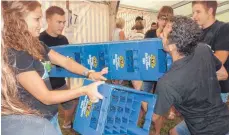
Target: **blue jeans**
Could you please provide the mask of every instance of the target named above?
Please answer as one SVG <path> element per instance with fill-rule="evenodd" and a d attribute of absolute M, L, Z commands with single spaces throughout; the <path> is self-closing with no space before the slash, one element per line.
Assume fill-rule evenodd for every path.
<path fill-rule="evenodd" d="M 50 121 L 51 123 L 57 131 L 58 135 L 62 135 L 62 133 L 59 125 L 58 118 L 58 112 Z"/>
<path fill-rule="evenodd" d="M 153 88 L 156 83 L 157 82 L 151 81 L 143 81 L 143 83 L 142 90 L 146 92 L 151 92 Z"/>
<path fill-rule="evenodd" d="M 186 121 L 184 121 L 180 122 L 177 126 L 176 124 L 175 128 L 178 135 L 191 135 L 191 134 L 185 122 Z M 229 135 L 229 131 L 228 133 L 225 135 Z"/>
<path fill-rule="evenodd" d="M 221 97 L 224 103 L 226 103 L 228 99 L 229 93 L 221 93 Z"/>
<path fill-rule="evenodd" d="M 191 135 L 191 134 L 184 120 L 183 121 L 179 123 L 179 124 L 175 126 L 176 131 L 178 135 Z"/>

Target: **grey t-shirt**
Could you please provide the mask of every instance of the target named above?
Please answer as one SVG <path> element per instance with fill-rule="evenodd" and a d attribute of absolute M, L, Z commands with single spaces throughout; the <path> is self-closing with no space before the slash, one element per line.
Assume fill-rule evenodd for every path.
<path fill-rule="evenodd" d="M 45 44 L 44 46 L 44 50 L 45 50 L 43 54 L 44 58 L 43 60 L 38 60 L 32 57 L 28 52 L 24 51 L 18 51 L 14 49 L 9 49 L 8 53 L 9 57 L 8 56 L 10 64 L 14 70 L 16 74 L 20 74 L 20 73 L 32 71 L 36 71 L 44 81 L 44 82 L 46 86 L 49 90 L 52 90 L 51 84 L 49 79 L 49 75 L 48 73 L 51 69 L 51 65 L 50 61 L 48 57 L 48 54 L 50 50 Z M 51 105 L 46 105 L 39 101 L 19 84 L 18 83 L 19 87 L 18 89 L 19 97 L 22 101 L 22 102 L 26 104 L 33 109 L 35 109 L 41 112 L 44 116 L 46 118 L 50 120 L 58 111 L 58 106 L 57 104 Z M 27 80 L 30 81 L 34 81 L 32 80 Z"/>
<path fill-rule="evenodd" d="M 55 135 L 59 134 L 57 132 L 51 123 L 46 119 L 40 117 L 29 115 L 10 115 L 6 116 L 2 116 L 1 121 L 1 134 L 4 135 Z"/>
<path fill-rule="evenodd" d="M 219 83 L 217 79 L 216 72 L 220 69 L 222 65 L 220 61 L 216 58 L 209 47 L 205 44 L 199 44 L 195 49 L 194 53 L 187 56 L 174 62 L 173 63 L 170 70 L 159 80 L 157 85 L 156 92 L 158 95 L 157 101 L 155 107 L 155 114 L 162 115 L 166 114 L 169 110 L 172 105 L 174 105 L 177 111 L 181 113 L 192 135 L 224 135 L 229 132 L 229 112 L 226 104 L 222 102 L 220 95 L 220 88 Z"/>

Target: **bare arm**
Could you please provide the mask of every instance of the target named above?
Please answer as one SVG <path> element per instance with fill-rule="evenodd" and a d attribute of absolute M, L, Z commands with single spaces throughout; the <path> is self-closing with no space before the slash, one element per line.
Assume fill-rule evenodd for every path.
<path fill-rule="evenodd" d="M 228 74 L 224 66 L 223 65 L 226 61 L 228 57 L 228 53 L 229 55 L 228 51 L 215 51 L 214 55 L 217 57 L 222 64 L 222 67 L 216 72 L 217 76 L 217 79 L 220 80 L 227 80 L 228 76 Z"/>
<path fill-rule="evenodd" d="M 50 50 L 50 52 L 48 54 L 50 60 L 52 64 L 58 65 L 76 74 L 83 75 L 85 71 L 89 70 L 88 69 L 80 64 L 71 59 L 64 56 L 58 53 L 53 50 Z M 94 80 L 104 80 L 105 82 L 106 78 L 102 76 L 104 75 L 102 74 L 105 74 L 109 71 L 107 70 L 109 69 L 105 68 L 100 72 L 95 72 L 91 73 L 88 77 Z"/>
<path fill-rule="evenodd" d="M 156 115 L 158 114 L 153 114 L 153 120 L 154 124 L 155 128 L 154 126 L 155 130 L 155 134 L 153 135 L 160 135 L 160 131 L 163 126 L 164 121 L 165 117 L 164 116 Z"/>
<path fill-rule="evenodd" d="M 92 85 L 83 87 L 77 89 L 65 90 L 57 90 L 59 91 L 54 90 L 52 91 L 48 90 L 48 89 L 45 84 L 41 77 L 40 77 L 36 71 L 27 71 L 29 72 L 24 72 L 17 75 L 17 78 L 19 82 L 24 88 L 26 90 L 31 94 L 37 99 L 43 103 L 47 105 L 55 104 L 60 103 L 71 100 L 83 95 L 89 95 L 89 98 L 94 98 L 96 97 L 101 99 L 103 97 L 98 93 L 97 88 L 97 84 Z M 99 86 L 101 83 L 98 84 Z M 27 81 L 30 80 L 32 81 Z"/>
<path fill-rule="evenodd" d="M 125 40 L 126 39 L 125 36 L 124 31 L 120 31 L 119 36 L 120 36 L 120 40 Z"/>
<path fill-rule="evenodd" d="M 219 80 L 227 80 L 228 76 L 228 74 L 226 70 L 222 64 L 222 66 L 216 73 L 218 81 Z"/>

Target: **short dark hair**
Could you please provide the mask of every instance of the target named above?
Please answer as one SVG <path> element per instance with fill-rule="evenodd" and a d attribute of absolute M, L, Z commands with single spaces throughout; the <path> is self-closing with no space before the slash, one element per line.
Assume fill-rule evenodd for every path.
<path fill-rule="evenodd" d="M 172 30 L 169 34 L 168 37 L 169 43 L 173 43 L 176 44 L 177 50 L 179 54 L 184 55 L 188 55 L 192 53 L 193 53 L 194 49 L 197 45 L 198 42 L 200 38 L 201 33 L 201 29 L 200 28 L 196 22 L 190 18 L 183 16 L 173 16 L 170 21 L 172 24 Z"/>
<path fill-rule="evenodd" d="M 135 29 L 138 30 L 143 30 L 144 28 L 143 22 L 141 21 L 136 21 L 135 25 Z"/>
<path fill-rule="evenodd" d="M 55 14 L 61 15 L 61 16 L 65 15 L 65 11 L 61 8 L 57 6 L 53 6 L 49 7 L 46 11 L 46 19 L 47 19 L 51 17 Z"/>
<path fill-rule="evenodd" d="M 151 27 L 153 25 L 157 25 L 157 23 L 156 22 L 152 22 Z"/>
<path fill-rule="evenodd" d="M 136 21 L 140 21 L 138 20 L 142 21 L 143 19 L 143 17 L 137 16 L 135 20 Z"/>
<path fill-rule="evenodd" d="M 217 15 L 216 14 L 217 6 L 217 1 L 208 1 L 202 0 L 204 1 L 200 0 L 202 1 L 194 1 L 192 2 L 192 6 L 194 6 L 196 4 L 200 4 L 204 6 L 205 8 L 205 9 L 209 10 L 211 7 L 213 10 L 213 16 Z"/>

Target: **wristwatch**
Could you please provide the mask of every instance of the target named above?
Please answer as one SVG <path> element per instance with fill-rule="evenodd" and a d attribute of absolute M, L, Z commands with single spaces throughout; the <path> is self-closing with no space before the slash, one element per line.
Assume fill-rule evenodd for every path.
<path fill-rule="evenodd" d="M 84 71 L 83 74 L 85 76 L 88 78 L 91 72 L 92 73 L 96 71 L 92 70 L 88 70 L 88 69 Z"/>

